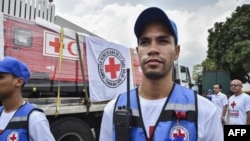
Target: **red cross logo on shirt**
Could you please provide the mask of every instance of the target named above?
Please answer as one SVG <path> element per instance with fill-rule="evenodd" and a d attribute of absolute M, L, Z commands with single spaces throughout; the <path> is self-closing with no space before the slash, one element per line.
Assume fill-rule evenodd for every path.
<path fill-rule="evenodd" d="M 14 131 L 15 132 L 12 132 L 9 134 L 7 139 L 9 139 L 6 141 L 18 141 L 19 139 L 18 133 Z"/>
<path fill-rule="evenodd" d="M 117 78 L 116 72 L 119 71 L 120 71 L 120 64 L 115 64 L 115 59 L 112 57 L 110 57 L 109 60 L 109 64 L 107 65 L 105 65 L 105 72 L 109 72 L 111 76 L 111 79 Z"/>
<path fill-rule="evenodd" d="M 235 101 L 234 101 L 230 104 L 233 109 L 236 105 Z"/>

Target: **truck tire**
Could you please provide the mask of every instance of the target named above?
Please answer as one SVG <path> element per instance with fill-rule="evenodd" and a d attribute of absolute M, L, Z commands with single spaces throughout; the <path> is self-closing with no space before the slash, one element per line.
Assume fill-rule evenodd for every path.
<path fill-rule="evenodd" d="M 86 123 L 81 120 L 77 118 L 61 118 L 63 119 L 59 119 L 51 123 L 51 131 L 56 141 L 95 141 L 93 134 L 90 128 Z"/>

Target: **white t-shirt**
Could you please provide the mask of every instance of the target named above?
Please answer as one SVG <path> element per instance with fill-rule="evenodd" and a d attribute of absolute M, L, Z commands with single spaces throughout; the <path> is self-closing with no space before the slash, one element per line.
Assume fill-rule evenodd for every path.
<path fill-rule="evenodd" d="M 43 113 L 39 111 L 34 111 L 30 114 L 29 125 L 29 137 L 30 141 L 55 141 L 55 140 L 50 130 L 49 124 L 47 119 L 44 113 Z M 15 113 L 17 111 L 15 111 L 8 113 L 4 112 L 4 109 L 0 117 L 0 131 L 6 128 L 7 125 Z"/>
<path fill-rule="evenodd" d="M 222 115 L 223 107 L 226 105 L 228 105 L 228 99 L 226 95 L 220 92 L 217 94 L 212 95 L 212 101 L 216 106 L 218 110 L 218 113 L 221 118 Z"/>
<path fill-rule="evenodd" d="M 247 114 L 246 112 L 250 111 L 250 96 L 244 93 L 241 94 L 237 96 L 233 95 L 229 98 L 228 112 L 229 120 L 229 124 L 232 125 L 236 125 L 234 124 L 241 125 L 245 125 L 246 123 L 247 118 Z"/>
<path fill-rule="evenodd" d="M 167 98 L 165 98 L 154 100 L 149 100 L 145 99 L 140 96 L 139 98 L 140 98 L 141 109 L 142 117 L 147 133 L 147 136 L 149 136 L 150 131 L 148 130 L 152 129 L 149 127 L 153 127 L 155 125 L 158 118 L 162 110 L 164 104 Z"/>
<path fill-rule="evenodd" d="M 198 105 L 198 141 L 223 141 L 224 139 L 223 129 L 221 123 L 221 121 L 217 113 L 217 109 L 215 105 L 205 98 L 199 95 L 197 95 Z M 166 98 L 161 99 L 157 100 L 147 100 L 140 97 L 141 108 L 142 112 L 142 117 L 144 121 L 144 125 L 147 131 L 147 136 L 149 136 L 149 134 L 150 126 L 154 126 L 159 116 Z M 104 110 L 101 126 L 99 141 L 112 141 L 113 118 L 113 111 L 116 100 L 117 99 L 114 99 L 107 104 Z"/>

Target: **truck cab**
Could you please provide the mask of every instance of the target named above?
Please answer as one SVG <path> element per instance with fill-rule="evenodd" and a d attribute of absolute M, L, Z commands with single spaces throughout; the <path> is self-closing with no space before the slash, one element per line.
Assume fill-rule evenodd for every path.
<path fill-rule="evenodd" d="M 174 63 L 173 76 L 173 81 L 178 84 L 187 88 L 192 88 L 193 84 L 191 83 L 191 79 L 189 69 L 187 66 L 181 65 L 177 62 L 179 61 L 175 61 Z"/>

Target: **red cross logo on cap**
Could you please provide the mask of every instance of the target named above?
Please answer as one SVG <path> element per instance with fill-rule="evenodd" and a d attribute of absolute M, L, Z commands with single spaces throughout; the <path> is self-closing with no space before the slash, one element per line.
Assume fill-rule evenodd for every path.
<path fill-rule="evenodd" d="M 11 132 L 8 136 L 7 141 L 19 141 L 19 137 L 18 133 L 14 131 L 15 132 Z"/>

